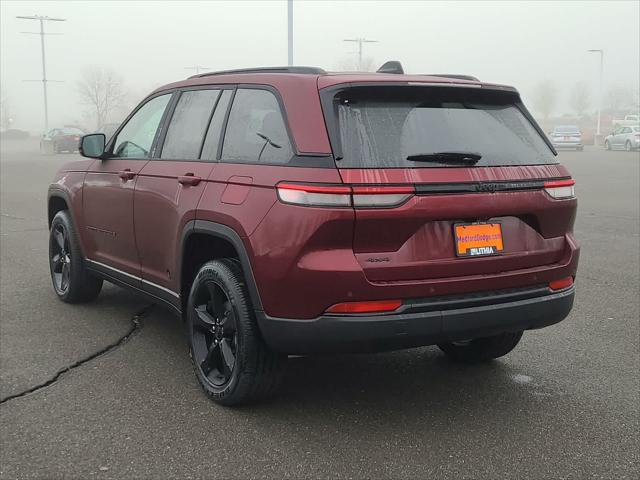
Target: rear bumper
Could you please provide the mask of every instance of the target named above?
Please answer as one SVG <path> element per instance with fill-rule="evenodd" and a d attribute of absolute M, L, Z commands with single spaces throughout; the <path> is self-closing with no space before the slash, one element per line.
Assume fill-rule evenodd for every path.
<path fill-rule="evenodd" d="M 404 305 L 399 313 L 371 315 L 325 315 L 309 320 L 298 320 L 268 317 L 264 312 L 257 312 L 260 328 L 267 344 L 276 351 L 293 354 L 345 352 L 373 352 L 436 344 L 443 341 L 452 341 L 493 335 L 505 332 L 540 328 L 560 322 L 569 314 L 574 300 L 575 286 L 558 292 L 542 287 L 469 295 L 416 300 Z"/>
<path fill-rule="evenodd" d="M 583 146 L 582 142 L 562 142 L 556 143 L 552 142 L 553 146 L 557 149 L 568 148 L 583 148 Z"/>

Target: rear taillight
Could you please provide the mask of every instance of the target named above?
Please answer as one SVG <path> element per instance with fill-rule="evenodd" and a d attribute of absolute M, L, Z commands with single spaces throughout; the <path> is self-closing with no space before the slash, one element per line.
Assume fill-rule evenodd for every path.
<path fill-rule="evenodd" d="M 387 208 L 401 205 L 415 194 L 415 188 L 411 186 L 359 186 L 304 184 L 289 183 L 285 182 L 277 185 L 278 196 L 281 202 L 297 205 L 325 207 L 329 206 L 338 207 L 348 207 L 352 205 L 356 208 Z"/>
<path fill-rule="evenodd" d="M 381 301 L 347 302 L 335 304 L 325 311 L 328 313 L 341 313 L 346 314 L 369 313 L 376 313 L 391 312 L 397 310 L 402 304 L 401 300 L 383 300 Z"/>
<path fill-rule="evenodd" d="M 367 207 L 371 208 L 380 207 L 392 207 L 402 204 L 415 194 L 415 188 L 412 186 L 354 186 L 352 190 L 353 192 L 352 198 L 354 207 Z"/>
<path fill-rule="evenodd" d="M 283 202 L 296 205 L 311 206 L 320 206 L 347 207 L 351 206 L 351 188 L 347 186 L 317 185 L 307 185 L 288 183 L 281 183 L 277 185 L 278 198 Z"/>
<path fill-rule="evenodd" d="M 572 179 L 567 180 L 550 181 L 544 183 L 544 188 L 547 194 L 549 194 L 552 198 L 557 199 L 564 199 L 575 198 L 575 191 L 574 186 L 576 181 Z"/>

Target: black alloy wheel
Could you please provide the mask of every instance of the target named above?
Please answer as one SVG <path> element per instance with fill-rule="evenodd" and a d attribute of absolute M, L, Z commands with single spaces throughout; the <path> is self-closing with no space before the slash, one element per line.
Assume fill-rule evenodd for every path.
<path fill-rule="evenodd" d="M 203 377 L 215 387 L 222 387 L 230 382 L 236 363 L 236 355 L 238 343 L 235 314 L 230 301 L 222 287 L 213 280 L 209 279 L 199 285 L 195 293 L 193 319 L 192 337 L 193 359 L 195 365 L 201 370 Z"/>
<path fill-rule="evenodd" d="M 72 257 L 69 241 L 69 235 L 65 227 L 62 223 L 58 223 L 53 228 L 50 238 L 50 258 L 54 287 L 59 296 L 65 295 L 69 289 Z"/>
<path fill-rule="evenodd" d="M 68 210 L 58 211 L 52 220 L 49 235 L 49 259 L 50 272 L 53 286 L 58 298 L 67 303 L 79 303 L 93 300 L 98 296 L 102 287 L 103 281 L 92 274 L 87 270 L 71 217 Z"/>
<path fill-rule="evenodd" d="M 225 259 L 210 260 L 199 269 L 190 287 L 185 316 L 190 355 L 198 382 L 207 396 L 221 405 L 233 406 L 266 399 L 274 395 L 283 379 L 287 355 L 271 350 L 262 337 L 240 265 L 237 259 Z"/>

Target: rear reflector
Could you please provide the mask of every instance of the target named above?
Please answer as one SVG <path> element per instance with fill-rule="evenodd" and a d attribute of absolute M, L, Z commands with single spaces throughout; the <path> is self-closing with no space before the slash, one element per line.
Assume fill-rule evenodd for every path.
<path fill-rule="evenodd" d="M 547 194 L 549 194 L 552 198 L 557 199 L 564 199 L 575 198 L 575 191 L 574 186 L 576 181 L 572 179 L 567 180 L 550 181 L 544 183 L 544 188 Z"/>
<path fill-rule="evenodd" d="M 562 278 L 564 279 L 555 280 L 549 283 L 549 288 L 552 290 L 561 290 L 569 287 L 573 285 L 573 277 L 569 276 L 570 277 Z"/>
<path fill-rule="evenodd" d="M 298 205 L 328 207 L 347 207 L 352 205 L 357 208 L 387 208 L 401 205 L 415 194 L 415 189 L 412 185 L 406 186 L 360 186 L 338 185 L 302 184 L 284 182 L 277 185 L 278 198 L 283 202 Z"/>
<path fill-rule="evenodd" d="M 397 310 L 402 304 L 401 300 L 384 300 L 382 301 L 348 302 L 336 304 L 327 309 L 326 313 L 344 313 L 348 314 L 359 313 L 374 313 L 389 312 Z"/>

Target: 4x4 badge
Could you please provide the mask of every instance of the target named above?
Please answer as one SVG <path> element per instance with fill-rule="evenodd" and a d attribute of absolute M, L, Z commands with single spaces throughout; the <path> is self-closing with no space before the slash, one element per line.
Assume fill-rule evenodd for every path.
<path fill-rule="evenodd" d="M 495 183 L 483 183 L 475 185 L 475 190 L 478 192 L 482 192 L 493 193 L 498 189 L 498 185 Z"/>

